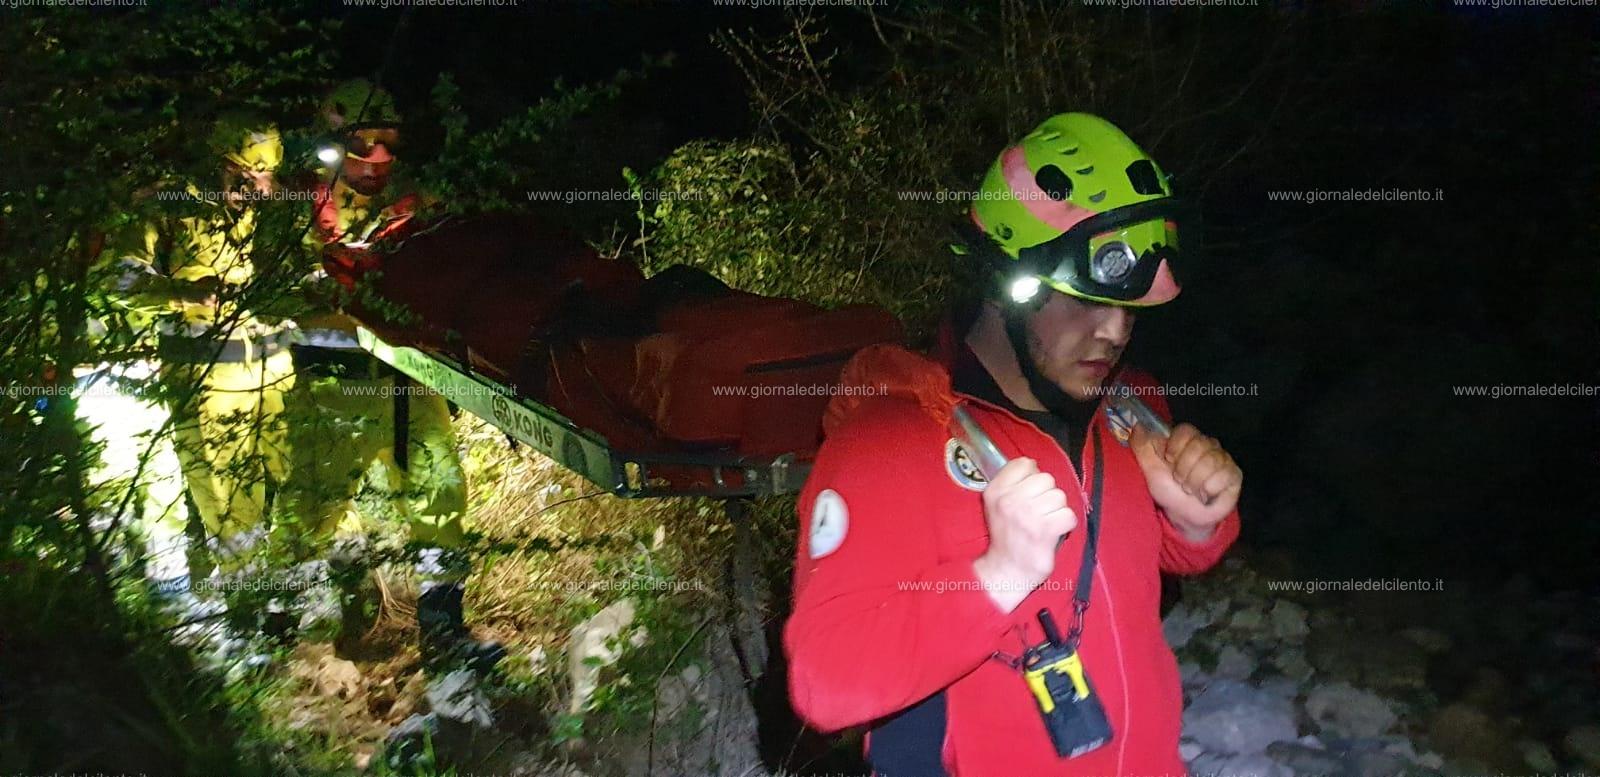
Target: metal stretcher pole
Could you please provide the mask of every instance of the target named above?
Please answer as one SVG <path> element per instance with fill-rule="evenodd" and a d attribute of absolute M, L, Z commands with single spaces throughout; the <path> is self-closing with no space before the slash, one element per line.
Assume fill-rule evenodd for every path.
<path fill-rule="evenodd" d="M 766 671 L 769 654 L 765 623 L 758 550 L 751 515 L 751 500 L 746 497 L 723 499 L 724 513 L 733 529 L 733 547 L 725 566 L 726 585 L 733 593 L 730 616 L 732 647 L 749 691 L 753 690 Z"/>

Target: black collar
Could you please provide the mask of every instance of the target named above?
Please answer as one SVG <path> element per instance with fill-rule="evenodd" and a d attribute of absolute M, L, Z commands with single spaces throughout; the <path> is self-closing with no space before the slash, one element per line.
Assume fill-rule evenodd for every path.
<path fill-rule="evenodd" d="M 1051 437 L 1062 447 L 1076 467 L 1082 469 L 1081 458 L 1088 428 L 1099 405 L 1099 400 L 1073 401 L 1059 413 L 1022 409 L 1008 398 L 993 377 L 964 341 L 959 346 L 951 369 L 952 389 L 980 399 L 1002 408 L 1032 424 Z"/>

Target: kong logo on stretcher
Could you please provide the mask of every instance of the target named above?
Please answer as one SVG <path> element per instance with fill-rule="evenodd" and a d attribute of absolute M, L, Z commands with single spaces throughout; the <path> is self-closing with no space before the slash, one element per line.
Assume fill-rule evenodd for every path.
<path fill-rule="evenodd" d="M 523 410 L 510 399 L 505 396 L 497 394 L 490 399 L 491 413 L 495 424 L 546 453 L 553 455 L 557 452 L 555 446 L 556 432 L 551 425 L 530 412 Z"/>

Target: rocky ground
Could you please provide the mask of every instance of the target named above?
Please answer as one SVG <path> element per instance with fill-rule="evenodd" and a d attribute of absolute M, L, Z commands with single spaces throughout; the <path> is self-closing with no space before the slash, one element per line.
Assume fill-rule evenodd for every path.
<path fill-rule="evenodd" d="M 1270 558 L 1230 558 L 1207 576 L 1185 581 L 1181 601 L 1164 617 L 1164 630 L 1179 659 L 1185 700 L 1182 752 L 1194 775 L 1256 777 L 1351 777 L 1600 774 L 1600 599 L 1569 592 L 1537 592 L 1527 580 L 1513 579 L 1493 590 L 1445 581 L 1441 590 L 1401 592 L 1277 592 L 1290 567 Z M 513 775 L 762 775 L 754 714 L 725 634 L 706 639 L 710 651 L 660 682 L 653 730 L 617 733 L 605 741 L 550 744 L 550 710 L 571 707 L 575 687 L 587 694 L 606 677 L 597 667 L 614 658 L 607 646 L 626 621 L 604 613 L 566 636 L 580 656 L 519 655 L 524 675 L 550 678 L 542 688 L 483 681 L 464 671 L 429 679 L 397 642 L 378 658 L 351 661 L 325 643 L 305 642 L 294 650 L 283 673 L 295 688 L 287 711 L 289 726 L 348 738 L 354 764 L 401 766 L 429 750 L 436 761 L 472 765 L 477 772 Z M 253 667 L 248 645 L 213 627 L 207 631 L 217 659 L 246 672 Z"/>
<path fill-rule="evenodd" d="M 1271 562 L 1254 567 L 1235 557 L 1207 576 L 1186 582 L 1182 600 L 1164 619 L 1164 629 L 1180 660 L 1186 705 L 1182 751 L 1194 774 L 1260 777 L 1419 775 L 1510 775 L 1600 773 L 1600 652 L 1600 624 L 1594 617 L 1600 601 L 1570 592 L 1536 593 L 1527 580 L 1513 579 L 1496 591 L 1445 580 L 1439 591 L 1281 593 L 1272 591 Z"/>

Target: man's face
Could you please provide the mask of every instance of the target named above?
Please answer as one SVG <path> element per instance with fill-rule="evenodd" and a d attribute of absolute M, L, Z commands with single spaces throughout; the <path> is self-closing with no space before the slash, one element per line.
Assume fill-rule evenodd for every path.
<path fill-rule="evenodd" d="M 398 140 L 397 133 L 391 129 L 362 129 L 352 134 L 348 146 L 350 154 L 344 161 L 342 174 L 347 183 L 358 192 L 367 196 L 373 196 L 382 191 L 388 182 L 393 161 L 392 154 Z"/>
<path fill-rule="evenodd" d="M 274 173 L 271 169 L 263 171 L 245 167 L 229 161 L 224 168 L 223 185 L 229 203 L 236 206 L 241 205 L 250 200 L 259 200 L 269 196 L 278 188 Z"/>
<path fill-rule="evenodd" d="M 1131 337 L 1135 315 L 1129 308 L 1084 301 L 1060 292 L 1052 292 L 1044 305 L 1030 316 L 1027 322 L 1029 350 L 1042 374 L 1075 399 L 1086 400 L 1099 396 L 1096 391 L 1117 363 Z"/>
<path fill-rule="evenodd" d="M 374 164 L 350 158 L 346 160 L 343 171 L 343 176 L 352 189 L 365 196 L 375 196 L 385 188 L 388 180 L 388 163 Z"/>

